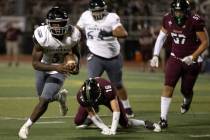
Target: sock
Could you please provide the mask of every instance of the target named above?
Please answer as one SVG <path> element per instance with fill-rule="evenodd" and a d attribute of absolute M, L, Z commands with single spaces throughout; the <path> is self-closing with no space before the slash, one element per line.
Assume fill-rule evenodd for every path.
<path fill-rule="evenodd" d="M 126 109 L 127 108 L 131 108 L 130 104 L 128 99 L 124 100 L 121 100 L 122 103 L 124 108 Z"/>
<path fill-rule="evenodd" d="M 130 125 L 133 127 L 144 126 L 145 126 L 145 121 L 141 120 L 134 119 L 130 119 L 128 120 L 129 124 Z"/>
<path fill-rule="evenodd" d="M 161 96 L 161 117 L 162 119 L 167 120 L 167 116 L 169 109 L 171 101 L 171 98 L 169 97 L 165 97 Z"/>
<path fill-rule="evenodd" d="M 25 122 L 24 126 L 26 127 L 30 127 L 34 124 L 33 123 L 30 118 Z"/>

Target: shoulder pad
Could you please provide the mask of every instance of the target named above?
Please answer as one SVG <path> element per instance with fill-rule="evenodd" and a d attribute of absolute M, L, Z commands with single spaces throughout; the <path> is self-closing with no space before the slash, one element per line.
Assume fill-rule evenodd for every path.
<path fill-rule="evenodd" d="M 78 42 L 80 40 L 81 36 L 80 32 L 76 27 L 72 26 L 72 35 L 71 36 L 72 40 Z"/>
<path fill-rule="evenodd" d="M 111 17 L 112 18 L 117 19 L 121 18 L 115 13 L 110 13 L 107 15 Z"/>
<path fill-rule="evenodd" d="M 47 39 L 46 30 L 47 27 L 45 26 L 39 26 L 39 27 L 35 29 L 34 33 L 34 37 L 41 46 L 43 46 L 45 43 Z"/>

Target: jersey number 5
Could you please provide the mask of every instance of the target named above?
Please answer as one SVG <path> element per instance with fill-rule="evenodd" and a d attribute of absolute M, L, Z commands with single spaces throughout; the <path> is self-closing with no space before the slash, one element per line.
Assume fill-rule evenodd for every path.
<path fill-rule="evenodd" d="M 182 34 L 172 33 L 171 34 L 171 35 L 173 39 L 175 44 L 182 44 L 183 45 L 184 44 L 186 40 L 186 36 Z"/>

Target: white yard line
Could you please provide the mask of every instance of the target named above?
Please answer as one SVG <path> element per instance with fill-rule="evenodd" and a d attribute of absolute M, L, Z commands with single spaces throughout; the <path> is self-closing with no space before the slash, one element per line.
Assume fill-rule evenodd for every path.
<path fill-rule="evenodd" d="M 196 138 L 197 138 L 210 137 L 210 134 L 207 134 L 203 135 L 189 135 L 189 137 Z"/>
<path fill-rule="evenodd" d="M 25 116 L 24 118 L 18 117 L 6 117 L 0 116 L 0 120 L 18 120 L 22 121 L 23 120 L 27 120 L 27 119 Z M 54 117 L 41 117 L 41 119 L 58 119 L 69 118 L 73 118 L 76 116 L 56 116 Z M 99 115 L 102 117 L 109 117 L 112 115 Z"/>
<path fill-rule="evenodd" d="M 0 100 L 18 100 L 16 99 L 21 100 L 26 100 L 37 99 L 37 97 L 0 97 Z"/>
<path fill-rule="evenodd" d="M 66 123 L 63 121 L 44 121 L 46 122 L 42 121 L 40 122 L 36 122 L 36 124 L 57 124 Z"/>

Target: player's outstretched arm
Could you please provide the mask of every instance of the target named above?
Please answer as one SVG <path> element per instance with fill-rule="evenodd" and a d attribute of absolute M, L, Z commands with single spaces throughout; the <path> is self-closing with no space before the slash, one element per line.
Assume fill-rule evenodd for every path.
<path fill-rule="evenodd" d="M 92 121 L 96 126 L 102 130 L 101 133 L 105 135 L 109 135 L 110 134 L 110 130 L 107 125 L 105 125 L 101 118 L 97 115 L 92 107 L 88 107 L 90 108 L 87 108 L 88 113 Z"/>
<path fill-rule="evenodd" d="M 110 131 L 111 135 L 115 135 L 116 133 L 117 127 L 119 122 L 120 114 L 120 110 L 117 98 L 114 99 L 110 102 L 111 106 L 111 107 L 113 111 L 112 123 Z"/>

